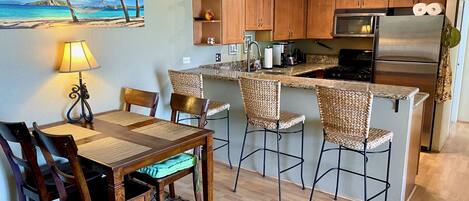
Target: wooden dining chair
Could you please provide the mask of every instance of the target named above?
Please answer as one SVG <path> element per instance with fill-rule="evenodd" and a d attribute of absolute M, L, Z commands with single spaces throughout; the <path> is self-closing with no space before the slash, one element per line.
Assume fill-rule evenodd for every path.
<path fill-rule="evenodd" d="M 47 188 L 45 183 L 45 179 L 37 162 L 37 158 L 35 146 L 33 142 L 33 139 L 25 123 L 24 122 L 14 123 L 8 123 L 0 122 L 0 144 L 4 152 L 12 170 L 15 180 L 17 189 L 18 199 L 21 201 L 25 201 L 29 199 L 37 201 L 47 201 L 52 199 L 55 197 L 48 193 Z M 20 144 L 23 154 L 22 158 L 15 156 L 8 142 Z M 31 177 L 27 177 L 21 173 L 21 168 L 25 168 L 28 172 L 32 174 Z"/>
<path fill-rule="evenodd" d="M 135 105 L 143 107 L 150 108 L 150 112 L 149 116 L 155 117 L 156 112 L 159 99 L 159 93 L 140 90 L 136 89 L 128 88 L 124 88 L 124 94 L 125 110 L 129 112 L 130 112 L 132 104 L 133 105 Z"/>
<path fill-rule="evenodd" d="M 33 134 L 50 169 L 59 194 L 60 200 L 69 200 L 69 194 L 66 190 L 66 186 L 71 184 L 76 186 L 80 195 L 82 201 L 90 201 L 91 199 L 86 178 L 82 170 L 78 157 L 78 149 L 72 135 L 51 135 L 40 131 L 36 123 L 32 124 L 34 128 Z M 72 170 L 72 174 L 66 173 L 61 169 L 53 158 L 53 156 L 60 157 L 67 159 Z"/>
<path fill-rule="evenodd" d="M 190 154 L 191 160 L 195 162 L 192 166 L 170 175 L 158 176 L 141 173 L 144 172 L 158 172 L 158 163 L 147 167 L 145 171 L 137 171 L 134 177 L 156 187 L 157 201 L 164 201 L 164 187 L 169 185 L 170 192 L 169 196 L 175 199 L 175 193 L 174 182 L 188 175 L 192 174 L 193 178 L 193 185 L 195 200 L 197 201 L 201 200 L 201 196 L 198 192 L 198 180 L 197 169 L 198 157 L 200 152 L 200 148 L 195 148 L 194 154 Z M 177 124 L 177 117 L 178 113 L 187 113 L 199 115 L 201 120 L 197 123 L 199 128 L 204 128 L 207 115 L 209 100 L 173 93 L 171 97 L 170 105 L 172 110 L 171 121 Z M 164 161 L 172 160 L 176 161 L 181 159 L 181 155 L 179 155 Z M 188 154 L 183 154 L 187 158 Z"/>

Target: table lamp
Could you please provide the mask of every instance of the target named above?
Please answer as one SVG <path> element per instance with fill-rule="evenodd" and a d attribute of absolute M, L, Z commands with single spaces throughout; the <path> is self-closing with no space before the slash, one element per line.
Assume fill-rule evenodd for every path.
<path fill-rule="evenodd" d="M 85 83 L 83 83 L 82 76 L 82 72 L 95 69 L 100 67 L 99 65 L 90 51 L 85 41 L 72 41 L 70 42 L 65 42 L 64 52 L 62 62 L 58 72 L 63 73 L 74 73 L 78 72 L 79 76 L 79 84 L 75 84 L 72 88 L 72 90 L 69 96 L 72 99 L 76 99 L 76 100 L 68 111 L 67 114 L 67 118 L 69 123 L 74 123 L 79 122 L 83 120 L 90 123 L 93 121 L 93 114 L 90 106 L 87 101 L 90 97 Z M 81 113 L 79 117 L 74 118 L 71 113 L 78 104 L 79 102 L 81 106 Z"/>

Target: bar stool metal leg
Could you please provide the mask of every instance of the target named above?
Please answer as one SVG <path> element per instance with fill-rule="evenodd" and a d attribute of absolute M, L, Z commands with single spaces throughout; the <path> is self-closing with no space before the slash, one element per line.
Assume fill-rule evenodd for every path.
<path fill-rule="evenodd" d="M 227 113 L 227 150 L 228 160 L 230 168 L 230 169 L 234 168 L 232 166 L 230 150 L 230 111 L 228 108 Z"/>
<path fill-rule="evenodd" d="M 334 200 L 338 200 L 337 199 L 339 184 L 340 169 L 341 165 L 341 157 L 342 147 L 343 146 L 339 145 L 338 163 L 337 173 L 336 188 L 335 193 Z"/>
<path fill-rule="evenodd" d="M 313 182 L 312 190 L 310 195 L 310 199 L 309 200 L 311 201 L 313 197 L 315 186 L 317 182 L 317 179 L 319 171 L 322 158 L 322 157 L 324 150 L 325 142 L 326 142 L 324 138 L 323 140 L 322 146 L 321 150 L 318 163 L 317 166 L 316 172 L 315 175 Z"/>
<path fill-rule="evenodd" d="M 301 170 L 300 174 L 302 185 L 302 190 L 306 189 L 305 188 L 303 173 L 304 169 L 304 122 L 302 125 L 301 142 L 301 158 L 302 162 L 301 163 L 301 168 L 300 166 Z"/>
<path fill-rule="evenodd" d="M 247 137 L 248 131 L 249 121 L 247 121 L 245 131 L 244 138 L 243 140 L 241 152 L 238 165 L 237 173 L 234 186 L 233 191 L 234 192 L 236 192 L 237 185 L 240 171 L 241 167 L 241 163 L 243 158 L 245 143 Z"/>
<path fill-rule="evenodd" d="M 281 201 L 281 186 L 280 171 L 281 173 L 280 166 L 280 150 L 279 146 L 281 137 L 279 131 L 279 124 L 277 121 L 277 127 L 276 131 L 277 137 L 277 168 L 278 186 L 278 200 Z"/>
<path fill-rule="evenodd" d="M 391 153 L 392 141 L 389 141 L 388 148 L 388 155 L 387 168 L 386 183 L 385 200 L 386 201 L 387 201 L 388 190 L 389 188 L 388 189 L 389 185 L 388 187 L 389 179 L 390 163 L 391 157 Z"/>
<path fill-rule="evenodd" d="M 369 200 L 367 198 L 367 139 L 365 139 L 364 145 L 363 156 L 364 156 L 363 160 L 364 170 L 364 201 L 365 201 Z"/>
<path fill-rule="evenodd" d="M 264 129 L 264 142 L 263 146 L 264 150 L 263 151 L 263 172 L 262 176 L 265 177 L 265 168 L 266 152 L 266 143 L 267 133 L 267 129 Z"/>

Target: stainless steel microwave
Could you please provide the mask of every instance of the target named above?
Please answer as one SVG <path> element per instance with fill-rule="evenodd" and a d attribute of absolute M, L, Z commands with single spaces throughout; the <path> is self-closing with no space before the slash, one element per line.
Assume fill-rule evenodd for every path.
<path fill-rule="evenodd" d="M 374 37 L 375 30 L 376 28 L 376 24 L 379 16 L 385 16 L 385 13 L 340 13 L 335 15 L 334 30 L 334 37 Z"/>

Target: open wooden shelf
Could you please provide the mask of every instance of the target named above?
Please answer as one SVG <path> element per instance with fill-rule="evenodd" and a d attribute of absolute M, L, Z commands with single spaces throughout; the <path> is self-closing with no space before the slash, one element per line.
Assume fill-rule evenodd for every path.
<path fill-rule="evenodd" d="M 193 26 L 193 41 L 194 45 L 201 46 L 216 46 L 221 44 L 222 34 L 221 12 L 222 0 L 192 0 L 193 4 L 193 17 L 194 21 Z M 202 17 L 207 10 L 211 10 L 215 15 L 214 20 L 206 20 Z M 212 37 L 215 38 L 215 45 L 211 45 L 207 44 L 208 37 Z"/>

